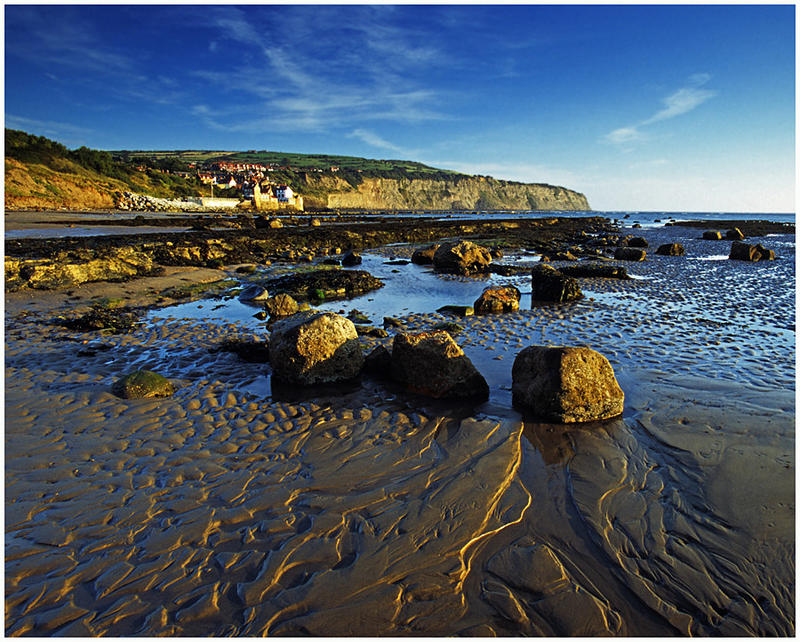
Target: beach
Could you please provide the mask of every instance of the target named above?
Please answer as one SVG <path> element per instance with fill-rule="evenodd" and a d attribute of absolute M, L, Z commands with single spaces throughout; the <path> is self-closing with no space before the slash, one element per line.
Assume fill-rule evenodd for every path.
<path fill-rule="evenodd" d="M 403 263 L 421 243 L 364 247 L 361 268 L 384 280 L 384 287 L 351 300 L 328 301 L 316 307 L 343 314 L 358 309 L 377 327 L 387 315 L 400 321 L 384 338 L 360 336 L 365 353 L 401 332 L 419 332 L 447 320 L 463 326 L 454 338 L 490 384 L 489 401 L 477 403 L 432 400 L 366 374 L 352 385 L 308 389 L 274 386 L 269 363 L 247 360 L 224 347 L 234 341 L 257 347 L 269 334 L 257 311 L 225 290 L 177 305 L 157 294 L 183 284 L 249 280 L 232 264 L 215 267 L 168 266 L 164 273 L 117 283 L 87 283 L 66 289 L 5 292 L 6 635 L 73 636 L 411 636 L 667 636 L 794 636 L 795 472 L 795 233 L 747 238 L 776 250 L 777 260 L 752 263 L 729 260 L 730 241 L 701 240 L 702 228 L 622 223 L 620 234 L 643 236 L 649 243 L 645 262 L 616 261 L 633 279 L 580 278 L 583 300 L 552 306 L 531 301 L 530 275 L 469 277 L 435 274 L 430 267 Z M 589 346 L 607 357 L 625 394 L 625 411 L 617 419 L 587 424 L 543 424 L 511 404 L 511 369 L 515 356 L 528 345 Z M 117 334 L 70 330 L 51 321 L 102 300 L 120 307 L 149 306 L 133 331 Z M 455 318 L 435 311 L 444 304 L 470 305 L 488 284 L 514 284 L 523 293 L 519 312 Z M 110 388 L 121 375 L 138 368 L 156 371 L 174 382 L 176 393 L 165 399 L 121 399 Z M 526 267 L 540 255 L 510 247 L 501 262 Z M 656 256 L 656 246 L 682 242 L 686 256 Z M 292 270 L 292 263 L 267 268 Z"/>

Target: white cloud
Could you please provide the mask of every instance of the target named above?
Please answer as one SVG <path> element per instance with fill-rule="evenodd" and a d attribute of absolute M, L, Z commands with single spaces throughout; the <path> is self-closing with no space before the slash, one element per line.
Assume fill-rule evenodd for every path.
<path fill-rule="evenodd" d="M 647 137 L 635 127 L 625 127 L 617 129 L 605 135 L 603 140 L 616 144 L 622 144 L 640 141 Z"/>
<path fill-rule="evenodd" d="M 640 128 L 690 112 L 717 94 L 716 91 L 701 88 L 712 78 L 708 73 L 697 73 L 689 77 L 686 86 L 679 89 L 662 100 L 664 107 L 648 118 L 636 124 L 616 129 L 603 136 L 601 141 L 624 146 L 647 139 L 646 133 L 640 132 Z"/>
<path fill-rule="evenodd" d="M 663 100 L 665 107 L 650 118 L 642 122 L 641 125 L 645 125 L 664 120 L 687 113 L 717 94 L 713 91 L 689 87 L 680 89 Z"/>
<path fill-rule="evenodd" d="M 415 150 L 407 150 L 388 141 L 371 131 L 359 128 L 350 133 L 349 137 L 357 138 L 370 145 L 381 149 L 385 149 L 399 154 L 406 157 L 415 156 L 418 152 Z"/>

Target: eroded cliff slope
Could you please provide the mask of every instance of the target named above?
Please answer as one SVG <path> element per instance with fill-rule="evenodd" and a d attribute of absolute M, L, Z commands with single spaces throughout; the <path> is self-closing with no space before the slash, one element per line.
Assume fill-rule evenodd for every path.
<path fill-rule="evenodd" d="M 528 184 L 498 180 L 490 177 L 474 176 L 455 176 L 451 179 L 365 178 L 356 186 L 335 177 L 316 176 L 308 173 L 305 178 L 306 188 L 306 207 L 322 207 L 348 209 L 420 209 L 443 210 L 457 209 L 472 210 L 590 210 L 589 203 L 583 194 L 561 187 L 542 184 Z"/>

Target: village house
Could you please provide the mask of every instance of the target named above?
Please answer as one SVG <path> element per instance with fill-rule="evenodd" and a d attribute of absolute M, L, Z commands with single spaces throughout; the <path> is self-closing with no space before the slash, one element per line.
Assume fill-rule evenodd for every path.
<path fill-rule="evenodd" d="M 266 181 L 260 184 L 257 181 L 253 186 L 252 200 L 254 208 L 258 210 L 274 210 L 287 208 L 291 208 L 302 211 L 303 209 L 303 200 L 302 196 L 296 195 L 290 187 L 286 185 L 277 185 Z"/>

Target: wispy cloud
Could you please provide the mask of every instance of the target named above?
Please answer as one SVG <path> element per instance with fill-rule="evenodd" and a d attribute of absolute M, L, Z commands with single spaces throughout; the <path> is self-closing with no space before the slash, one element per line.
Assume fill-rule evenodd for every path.
<path fill-rule="evenodd" d="M 246 11 L 236 7 L 210 11 L 205 17 L 214 30 L 213 39 L 220 54 L 224 40 L 236 47 L 241 61 L 234 70 L 205 69 L 193 72 L 193 76 L 217 83 L 222 88 L 239 92 L 240 102 L 247 105 L 247 113 L 227 113 L 223 110 L 214 110 L 215 101 L 207 103 L 208 113 L 200 114 L 212 127 L 233 131 L 265 131 L 279 127 L 285 132 L 322 132 L 337 128 L 361 129 L 357 125 L 366 121 L 417 122 L 447 118 L 436 106 L 441 100 L 441 90 L 425 83 L 426 71 L 436 64 L 440 54 L 427 35 L 392 24 L 392 7 L 349 7 L 346 21 L 340 7 L 316 7 L 312 13 L 308 7 L 282 8 L 280 25 L 286 29 L 271 28 L 270 8 L 250 8 Z M 335 36 L 330 33 L 330 24 L 338 24 Z M 255 30 L 253 23 L 265 24 L 265 29 Z M 348 39 L 348 47 L 342 48 L 342 37 Z"/>
<path fill-rule="evenodd" d="M 11 129 L 18 129 L 31 132 L 35 132 L 39 135 L 45 135 L 53 137 L 68 144 L 74 141 L 83 141 L 86 136 L 96 133 L 92 129 L 79 126 L 70 123 L 48 120 L 41 120 L 18 116 L 11 114 L 5 114 L 5 126 Z"/>
<path fill-rule="evenodd" d="M 6 29 L 27 34 L 25 39 L 16 40 L 12 46 L 7 45 L 6 53 L 19 56 L 54 68 L 67 67 L 111 74 L 131 71 L 135 65 L 134 60 L 118 51 L 106 46 L 99 45 L 96 36 L 88 25 L 71 14 L 67 8 L 60 8 L 58 15 L 48 16 L 41 13 L 41 7 L 17 6 L 6 8 Z"/>
<path fill-rule="evenodd" d="M 643 140 L 647 137 L 635 126 L 630 126 L 617 129 L 607 134 L 604 138 L 606 141 L 617 144 L 625 144 Z"/>
<path fill-rule="evenodd" d="M 648 118 L 636 124 L 616 129 L 602 137 L 602 141 L 618 145 L 627 145 L 645 140 L 648 135 L 640 129 L 649 125 L 685 114 L 693 110 L 716 95 L 716 91 L 702 88 L 709 82 L 711 76 L 706 73 L 698 73 L 689 77 L 687 84 L 662 100 L 664 107 Z"/>
<path fill-rule="evenodd" d="M 391 151 L 406 157 L 412 157 L 418 154 L 418 150 L 410 150 L 392 143 L 371 131 L 365 129 L 359 128 L 350 133 L 349 137 L 356 138 L 374 147 Z"/>

